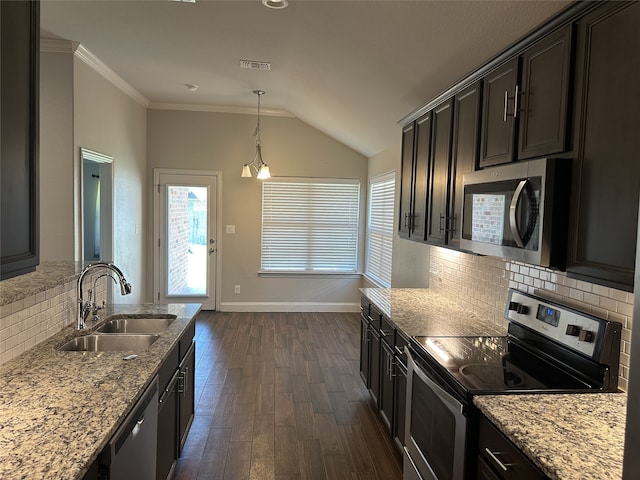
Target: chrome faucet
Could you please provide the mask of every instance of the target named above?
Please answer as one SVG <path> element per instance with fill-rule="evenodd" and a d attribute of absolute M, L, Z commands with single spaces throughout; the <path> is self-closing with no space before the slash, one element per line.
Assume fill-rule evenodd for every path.
<path fill-rule="evenodd" d="M 77 288 L 77 299 L 78 303 L 77 322 L 77 329 L 84 329 L 86 319 L 92 309 L 96 309 L 95 298 L 95 283 L 94 286 L 94 291 L 89 290 L 88 299 L 84 302 L 83 287 L 83 282 L 87 273 L 95 269 L 105 269 L 110 270 L 115 273 L 119 284 L 122 295 L 126 295 L 131 293 L 131 286 L 126 280 L 122 271 L 111 262 L 96 262 L 86 266 L 82 271 L 78 279 Z M 108 272 L 106 275 L 115 280 Z"/>

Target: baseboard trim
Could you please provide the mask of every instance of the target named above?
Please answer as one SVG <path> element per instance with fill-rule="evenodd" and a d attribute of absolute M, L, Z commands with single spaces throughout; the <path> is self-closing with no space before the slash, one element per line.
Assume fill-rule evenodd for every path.
<path fill-rule="evenodd" d="M 220 302 L 220 311 L 231 312 L 360 312 L 360 303 L 322 303 L 300 302 Z"/>

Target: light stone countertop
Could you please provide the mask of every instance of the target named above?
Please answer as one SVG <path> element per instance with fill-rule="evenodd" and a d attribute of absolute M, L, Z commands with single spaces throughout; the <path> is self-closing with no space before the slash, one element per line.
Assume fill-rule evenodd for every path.
<path fill-rule="evenodd" d="M 0 477 L 4 480 L 19 479 L 60 480 L 81 478 L 109 440 L 154 376 L 186 327 L 190 326 L 201 308 L 201 304 L 183 304 L 151 305 L 114 305 L 102 311 L 103 320 L 122 314 L 146 315 L 153 314 L 173 314 L 178 317 L 148 350 L 137 352 L 137 359 L 124 361 L 125 352 L 60 352 L 55 348 L 78 333 L 71 327 L 67 327 L 57 334 L 0 367 Z"/>
<path fill-rule="evenodd" d="M 37 266 L 36 271 L 1 281 L 0 284 L 0 307 L 13 303 L 29 296 L 34 295 L 75 280 L 80 276 L 83 266 L 86 264 L 82 262 L 64 261 L 56 262 L 48 261 L 50 262 L 42 262 Z"/>
<path fill-rule="evenodd" d="M 474 397 L 474 403 L 483 413 L 549 477 L 554 480 L 620 480 L 622 476 L 627 397 L 625 393 L 601 393 L 597 394 L 550 394 L 479 396 Z"/>
<path fill-rule="evenodd" d="M 408 336 L 503 336 L 507 334 L 506 330 L 499 325 L 491 322 L 465 309 L 446 297 L 424 288 L 360 288 L 361 293 Z"/>

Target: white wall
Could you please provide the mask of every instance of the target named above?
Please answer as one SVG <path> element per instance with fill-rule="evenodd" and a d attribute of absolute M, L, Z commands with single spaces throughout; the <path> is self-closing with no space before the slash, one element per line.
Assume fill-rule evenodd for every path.
<path fill-rule="evenodd" d="M 395 231 L 393 243 L 392 276 L 392 288 L 425 288 L 429 286 L 429 246 L 422 243 L 401 239 Z M 398 142 L 384 151 L 369 159 L 369 178 L 394 170 L 396 175 L 395 200 L 394 219 L 398 218 L 400 191 L 401 163 L 401 130 L 398 126 Z"/>
<path fill-rule="evenodd" d="M 218 245 L 222 250 L 220 267 L 222 271 L 221 310 L 285 310 L 293 308 L 295 302 L 302 309 L 335 308 L 345 304 L 350 308 L 358 308 L 361 278 L 302 277 L 274 278 L 259 277 L 261 225 L 261 182 L 255 178 L 240 178 L 242 165 L 250 161 L 255 153 L 255 140 L 253 136 L 256 120 L 255 115 L 184 111 L 152 110 L 148 110 L 148 179 L 152 178 L 153 168 L 174 168 L 221 171 L 223 176 L 222 222 L 224 231 L 218 234 Z M 264 161 L 269 164 L 273 176 L 342 177 L 358 178 L 361 183 L 361 230 L 365 228 L 367 176 L 367 158 L 294 118 L 262 116 L 261 129 Z M 359 265 L 362 270 L 364 254 L 364 235 L 359 246 Z M 226 234 L 224 225 L 235 225 L 236 234 Z M 241 285 L 241 294 L 234 294 L 234 285 Z M 152 264 L 149 259 L 148 276 L 153 275 Z M 151 238 L 148 243 L 150 252 L 155 242 Z M 150 206 L 153 198 L 150 192 L 148 200 Z M 147 227 L 151 231 L 151 220 Z"/>
<path fill-rule="evenodd" d="M 40 224 L 40 260 L 45 261 L 74 260 L 74 177 L 73 110 L 73 54 L 69 46 L 66 52 L 41 52 L 40 63 Z"/>
<path fill-rule="evenodd" d="M 119 303 L 141 303 L 149 299 L 145 298 L 146 272 L 146 202 L 147 188 L 146 165 L 146 108 L 124 93 L 82 61 L 76 58 L 74 62 L 74 161 L 78 172 L 81 146 L 114 157 L 113 167 L 114 183 L 114 263 L 121 268 L 133 288 L 132 294 L 125 297 L 116 296 L 114 302 Z"/>

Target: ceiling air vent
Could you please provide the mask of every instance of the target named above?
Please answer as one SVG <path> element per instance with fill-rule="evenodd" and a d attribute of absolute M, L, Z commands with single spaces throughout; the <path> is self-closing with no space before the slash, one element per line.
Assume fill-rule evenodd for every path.
<path fill-rule="evenodd" d="M 272 65 L 268 62 L 264 62 L 248 60 L 240 60 L 240 64 L 241 68 L 259 70 L 270 70 Z"/>

